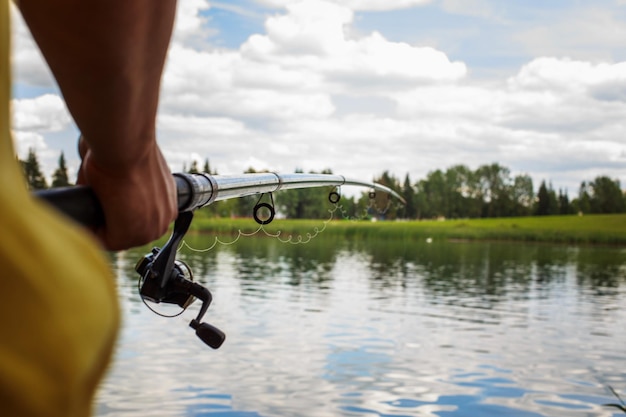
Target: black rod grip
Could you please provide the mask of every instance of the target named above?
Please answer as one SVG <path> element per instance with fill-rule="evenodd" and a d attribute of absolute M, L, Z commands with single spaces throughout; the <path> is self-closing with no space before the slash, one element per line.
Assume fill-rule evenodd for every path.
<path fill-rule="evenodd" d="M 35 191 L 34 195 L 51 205 L 70 218 L 82 225 L 88 227 L 97 227 L 103 225 L 105 221 L 104 214 L 100 203 L 92 189 L 87 186 L 69 186 Z"/>
<path fill-rule="evenodd" d="M 76 222 L 86 227 L 98 227 L 104 225 L 105 219 L 101 204 L 92 189 L 88 186 L 77 185 L 73 186 L 61 187 L 34 191 L 32 194 L 49 204 Z M 178 206 L 179 210 L 183 209 L 188 201 L 193 197 L 193 191 L 188 182 L 179 174 L 175 174 L 174 178 L 177 188 Z"/>

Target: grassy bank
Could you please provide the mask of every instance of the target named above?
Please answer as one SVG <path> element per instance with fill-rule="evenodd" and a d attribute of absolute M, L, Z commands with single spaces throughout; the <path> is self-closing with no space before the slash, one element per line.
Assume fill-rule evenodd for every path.
<path fill-rule="evenodd" d="M 429 239 L 508 240 L 583 244 L 605 244 L 626 245 L 626 214 L 611 215 L 559 216 L 453 220 L 439 221 L 434 220 L 424 221 L 400 221 L 378 222 L 335 220 L 328 223 L 323 231 L 325 237 L 369 239 Z M 220 234 L 231 234 L 239 231 L 248 232 L 256 230 L 259 226 L 251 219 L 204 218 L 201 214 L 193 221 L 192 231 Z M 264 228 L 271 233 L 280 231 L 282 237 L 312 234 L 318 229 L 324 228 L 325 222 L 321 220 L 276 220 Z"/>

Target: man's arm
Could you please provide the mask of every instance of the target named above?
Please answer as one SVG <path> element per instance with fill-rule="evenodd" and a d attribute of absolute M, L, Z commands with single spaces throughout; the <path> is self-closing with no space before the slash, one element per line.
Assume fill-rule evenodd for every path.
<path fill-rule="evenodd" d="M 175 0 L 20 0 L 19 5 L 22 14 L 51 69 L 60 87 L 70 111 L 85 140 L 81 145 L 83 160 L 78 180 L 92 187 L 102 203 L 106 220 L 106 227 L 96 232 L 108 249 L 118 250 L 146 243 L 161 236 L 175 217 L 177 211 L 175 184 L 157 144 L 155 124 L 161 77 L 172 29 L 176 5 Z"/>

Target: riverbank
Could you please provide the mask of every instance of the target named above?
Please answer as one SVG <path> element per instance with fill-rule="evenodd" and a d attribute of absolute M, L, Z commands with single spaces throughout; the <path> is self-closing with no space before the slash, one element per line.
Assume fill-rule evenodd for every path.
<path fill-rule="evenodd" d="M 481 219 L 402 221 L 381 221 L 377 222 L 365 221 L 337 220 L 328 221 L 318 220 L 291 220 L 277 219 L 263 228 L 269 233 L 276 233 L 280 231 L 282 237 L 294 236 L 296 240 L 300 235 L 304 238 L 319 231 L 327 237 L 355 239 L 403 239 L 416 240 L 427 239 L 498 240 L 584 244 L 597 244 L 626 245 L 626 214 L 614 214 L 610 215 L 552 216 Z M 199 214 L 192 224 L 190 232 L 224 234 L 251 233 L 260 227 L 250 218 L 231 219 L 227 218 L 208 218 Z"/>

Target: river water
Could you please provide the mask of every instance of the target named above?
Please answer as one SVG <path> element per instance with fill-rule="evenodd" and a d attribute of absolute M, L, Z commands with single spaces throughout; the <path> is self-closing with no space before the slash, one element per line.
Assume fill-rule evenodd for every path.
<path fill-rule="evenodd" d="M 122 253 L 113 260 L 118 276 L 124 323 L 115 360 L 96 403 L 96 416 L 324 417 L 343 416 L 557 416 L 617 416 L 626 414 L 602 404 L 618 402 L 608 387 L 626 395 L 626 248 L 578 247 L 508 243 L 357 241 L 331 240 L 321 235 L 307 244 L 291 245 L 269 238 L 243 238 L 233 245 L 219 245 L 205 253 L 182 250 L 179 257 L 190 265 L 197 280 L 210 287 L 214 300 L 205 319 L 228 334 L 220 350 L 212 350 L 199 341 L 187 324 L 197 313 L 197 303 L 177 318 L 160 318 L 145 307 L 137 294 L 137 280 L 132 267 L 147 249 Z M 194 236 L 187 243 L 196 248 L 211 247 L 214 237 Z"/>

